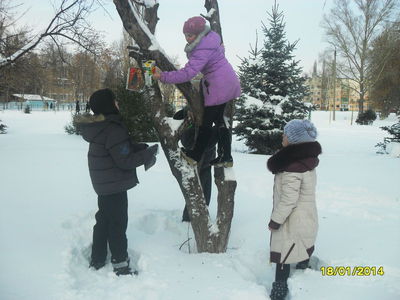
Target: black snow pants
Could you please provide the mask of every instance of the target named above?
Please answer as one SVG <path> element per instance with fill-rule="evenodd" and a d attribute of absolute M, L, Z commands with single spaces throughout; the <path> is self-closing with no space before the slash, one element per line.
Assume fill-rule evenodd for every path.
<path fill-rule="evenodd" d="M 117 263 L 126 261 L 128 257 L 126 232 L 128 220 L 128 211 L 127 192 L 125 191 L 119 193 L 107 195 L 98 195 L 98 210 L 95 216 L 96 220 L 96 223 L 93 228 L 93 239 L 91 259 L 93 263 L 98 263 L 105 262 L 107 254 L 107 242 L 111 252 L 111 259 L 112 263 Z"/>

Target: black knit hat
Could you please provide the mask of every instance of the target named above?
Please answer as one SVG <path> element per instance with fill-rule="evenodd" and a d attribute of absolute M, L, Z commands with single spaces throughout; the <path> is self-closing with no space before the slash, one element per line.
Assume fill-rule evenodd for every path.
<path fill-rule="evenodd" d="M 106 88 L 107 89 L 101 89 L 94 92 L 90 97 L 89 101 L 89 105 L 92 111 L 96 114 L 102 114 L 106 115 L 113 114 L 117 114 L 120 112 L 119 111 L 115 104 L 115 100 L 116 98 L 114 94 L 110 89 Z"/>

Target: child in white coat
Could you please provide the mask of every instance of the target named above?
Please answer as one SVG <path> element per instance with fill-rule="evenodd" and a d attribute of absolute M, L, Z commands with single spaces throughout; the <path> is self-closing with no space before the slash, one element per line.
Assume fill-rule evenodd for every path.
<path fill-rule="evenodd" d="M 297 268 L 307 268 L 309 259 L 313 252 L 318 228 L 318 221 L 315 197 L 316 181 L 316 168 L 319 162 L 318 156 L 321 152 L 321 145 L 316 141 L 317 131 L 314 125 L 309 120 L 292 120 L 284 126 L 283 143 L 283 148 L 271 157 L 267 163 L 267 167 L 275 176 L 273 194 L 273 209 L 268 226 L 271 232 L 270 253 L 270 261 L 277 264 L 275 280 L 273 284 L 270 296 L 271 300 L 284 300 L 288 292 L 287 280 L 290 272 L 290 263 L 297 263 Z"/>

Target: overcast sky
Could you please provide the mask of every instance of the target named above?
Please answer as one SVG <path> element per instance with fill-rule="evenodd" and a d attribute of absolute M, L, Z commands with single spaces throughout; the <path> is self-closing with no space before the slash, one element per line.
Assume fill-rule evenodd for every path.
<path fill-rule="evenodd" d="M 250 44 L 254 45 L 257 31 L 260 41 L 263 37 L 261 30 L 262 22 L 268 25 L 267 12 L 271 11 L 274 0 L 219 0 L 222 30 L 227 58 L 236 69 L 240 62 L 239 57 L 246 57 L 250 48 Z M 327 45 L 324 41 L 324 33 L 320 26 L 323 15 L 328 13 L 334 0 L 277 0 L 279 7 L 283 12 L 285 17 L 287 38 L 291 42 L 299 40 L 295 54 L 305 72 L 310 72 L 314 62 Z M 159 0 L 160 6 L 158 12 L 160 18 L 156 34 L 160 44 L 171 57 L 177 56 L 179 63 L 183 64 L 187 61 L 183 51 L 186 42 L 182 33 L 182 28 L 184 21 L 193 16 L 206 13 L 203 0 Z M 107 12 L 101 9 L 97 10 L 91 17 L 90 21 L 96 29 L 102 31 L 107 42 L 111 43 L 120 39 L 122 35 L 122 24 L 112 0 L 106 0 L 106 6 Z M 22 5 L 19 9 L 28 11 L 19 22 L 34 28 L 43 28 L 52 16 L 53 10 L 51 3 L 58 3 L 60 0 L 19 0 Z"/>

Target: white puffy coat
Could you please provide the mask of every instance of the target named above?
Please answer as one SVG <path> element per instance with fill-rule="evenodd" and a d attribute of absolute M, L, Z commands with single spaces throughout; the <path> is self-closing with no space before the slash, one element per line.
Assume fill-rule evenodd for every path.
<path fill-rule="evenodd" d="M 289 145 L 270 158 L 268 165 L 269 169 L 275 174 L 273 194 L 273 207 L 270 224 L 272 228 L 275 225 L 277 229 L 271 231 L 270 250 L 270 261 L 276 263 L 296 263 L 308 259 L 313 252 L 318 230 L 318 217 L 316 205 L 315 193 L 317 177 L 315 168 L 319 162 L 317 157 L 321 152 L 321 148 L 318 142 Z"/>

